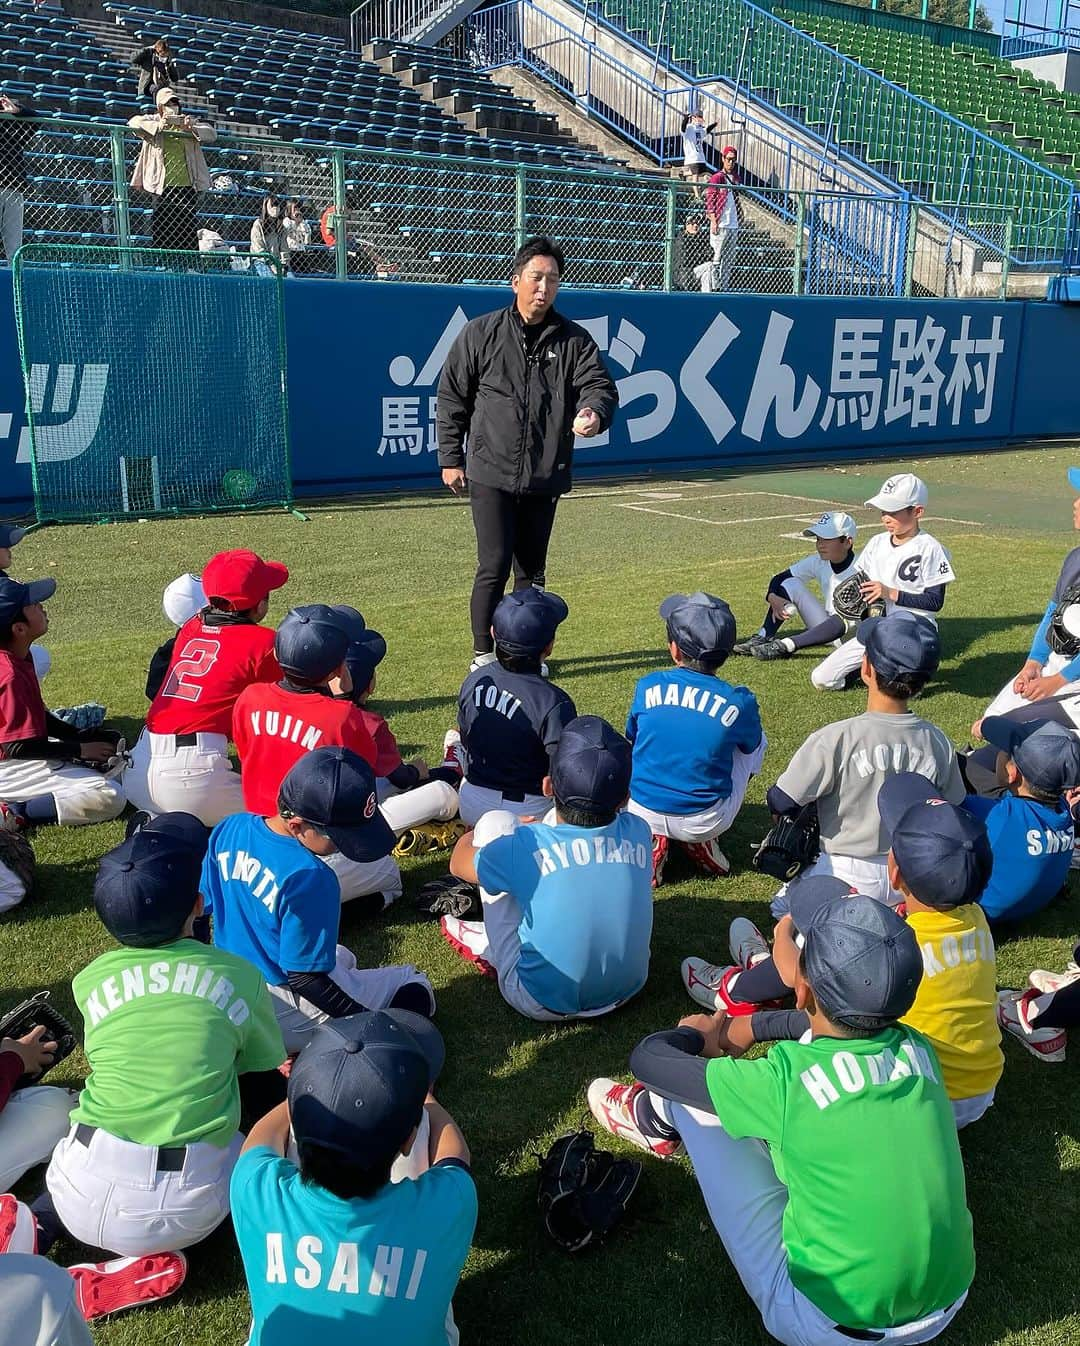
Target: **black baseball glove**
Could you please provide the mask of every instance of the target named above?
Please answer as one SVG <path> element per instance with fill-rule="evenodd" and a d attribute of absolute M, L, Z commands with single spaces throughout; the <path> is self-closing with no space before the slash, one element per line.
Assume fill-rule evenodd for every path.
<path fill-rule="evenodd" d="M 65 1017 L 49 1003 L 49 992 L 41 991 L 15 1007 L 0 1018 L 0 1038 L 20 1039 L 40 1025 L 45 1027 L 45 1041 L 55 1041 L 56 1049 L 53 1064 L 36 1074 L 24 1073 L 15 1084 L 16 1089 L 35 1083 L 51 1068 L 71 1054 L 77 1044 L 75 1031 Z"/>
<path fill-rule="evenodd" d="M 415 904 L 416 911 L 422 915 L 437 918 L 447 915 L 462 919 L 482 919 L 483 911 L 479 888 L 448 875 L 442 878 L 430 881 L 420 888 Z"/>
<path fill-rule="evenodd" d="M 1071 659 L 1080 653 L 1080 586 L 1070 586 L 1063 594 L 1055 607 L 1047 632 L 1047 641 L 1052 651 Z"/>
<path fill-rule="evenodd" d="M 555 1242 L 567 1252 L 579 1252 L 604 1238 L 622 1218 L 640 1179 L 642 1166 L 638 1161 L 616 1158 L 611 1152 L 596 1149 L 593 1135 L 587 1129 L 559 1137 L 545 1156 L 537 1156 L 540 1165 L 538 1203 L 545 1229 Z"/>
<path fill-rule="evenodd" d="M 810 803 L 793 818 L 780 817 L 757 848 L 752 860 L 753 867 L 784 882 L 790 882 L 817 859 L 820 852 L 820 837 L 816 805 Z"/>
<path fill-rule="evenodd" d="M 856 570 L 833 589 L 831 599 L 834 612 L 846 621 L 857 622 L 871 616 L 882 616 L 886 607 L 882 600 L 868 602 L 861 592 L 862 586 L 870 582 L 869 576 L 861 570 Z"/>

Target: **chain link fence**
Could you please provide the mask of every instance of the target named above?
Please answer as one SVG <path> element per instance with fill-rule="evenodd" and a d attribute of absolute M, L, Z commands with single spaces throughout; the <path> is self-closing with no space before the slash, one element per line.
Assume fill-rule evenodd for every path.
<path fill-rule="evenodd" d="M 54 245 L 196 248 L 234 270 L 263 265 L 252 253 L 270 253 L 293 275 L 444 284 L 505 284 L 515 248 L 531 234 L 548 233 L 562 242 L 568 257 L 567 283 L 582 287 L 783 294 L 864 295 L 942 294 L 969 297 L 1023 292 L 1008 264 L 1017 213 L 993 207 L 921 207 L 906 196 L 878 196 L 834 189 L 782 190 L 750 175 L 730 193 L 718 184 L 602 168 L 567 168 L 220 134 L 207 127 L 201 147 L 210 189 L 191 194 L 183 210 L 130 185 L 142 142 L 131 128 L 62 120 L 1 118 L 0 123 L 0 240 L 8 262 L 21 242 Z"/>

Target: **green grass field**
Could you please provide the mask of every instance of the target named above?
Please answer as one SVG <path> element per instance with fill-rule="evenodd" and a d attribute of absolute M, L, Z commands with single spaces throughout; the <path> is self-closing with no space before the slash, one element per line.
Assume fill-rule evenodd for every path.
<path fill-rule="evenodd" d="M 861 709 L 860 693 L 824 694 L 810 688 L 808 658 L 770 664 L 734 659 L 725 672 L 756 690 L 770 743 L 766 766 L 725 846 L 736 867 L 729 880 L 706 880 L 675 859 L 657 899 L 651 980 L 635 1002 L 611 1018 L 556 1029 L 527 1022 L 505 1007 L 496 990 L 442 944 L 436 925 L 413 920 L 411 898 L 420 883 L 444 870 L 444 857 L 412 864 L 403 901 L 378 923 L 364 924 L 344 910 L 341 937 L 364 962 L 411 960 L 430 973 L 449 1059 L 440 1093 L 469 1138 L 481 1198 L 475 1245 L 454 1304 L 463 1342 L 497 1346 L 673 1346 L 686 1342 L 747 1346 L 768 1341 L 710 1226 L 688 1165 L 649 1162 L 631 1218 L 602 1250 L 572 1260 L 546 1241 L 536 1216 L 534 1152 L 586 1115 L 584 1087 L 595 1074 L 622 1075 L 633 1043 L 692 1010 L 679 979 L 679 962 L 689 952 L 726 957 L 728 921 L 745 913 L 767 928 L 772 882 L 749 869 L 750 847 L 767 829 L 763 792 L 810 729 Z M 22 579 L 54 574 L 60 585 L 50 610 L 53 669 L 44 690 L 50 706 L 100 699 L 135 739 L 145 704 L 142 692 L 147 657 L 167 633 L 159 605 L 164 583 L 225 547 L 248 546 L 288 564 L 294 576 L 271 610 L 276 621 L 290 604 L 317 600 L 354 603 L 390 642 L 376 697 L 405 752 L 437 756 L 469 658 L 467 612 L 474 544 L 467 507 L 446 497 L 407 497 L 312 509 L 307 523 L 287 514 L 45 530 L 19 545 L 14 570 Z M 548 581 L 571 605 L 552 658 L 552 674 L 579 707 L 623 725 L 636 677 L 667 660 L 657 606 L 668 593 L 702 588 L 726 597 L 747 631 L 759 622 L 764 581 L 808 546 L 793 536 L 826 506 L 844 505 L 870 534 L 877 517 L 861 506 L 894 464 L 582 485 L 560 505 Z M 979 1267 L 969 1302 L 944 1339 L 959 1346 L 1080 1344 L 1080 1252 L 1066 1236 L 1080 1214 L 1080 1062 L 1043 1066 L 1010 1042 L 996 1105 L 963 1139 Z M 945 663 L 918 706 L 960 745 L 990 696 L 1019 668 L 1072 536 L 1068 448 L 906 463 L 931 483 L 928 527 L 950 547 L 957 573 L 941 623 Z M 90 902 L 96 859 L 123 836 L 119 822 L 76 832 L 49 828 L 36 835 L 40 894 L 0 922 L 3 1005 L 46 986 L 70 1012 L 69 979 L 110 943 Z M 246 1340 L 248 1301 L 230 1227 L 191 1252 L 188 1285 L 172 1305 L 97 1327 L 102 1346 L 237 1346 Z M 1062 967 L 1080 933 L 1075 890 L 999 949 L 999 984 L 1020 986 L 1032 966 Z M 86 1062 L 78 1054 L 55 1073 L 78 1080 Z M 56 1260 L 80 1260 L 85 1250 L 61 1243 Z M 35 1172 L 19 1190 L 34 1195 L 42 1178 Z"/>

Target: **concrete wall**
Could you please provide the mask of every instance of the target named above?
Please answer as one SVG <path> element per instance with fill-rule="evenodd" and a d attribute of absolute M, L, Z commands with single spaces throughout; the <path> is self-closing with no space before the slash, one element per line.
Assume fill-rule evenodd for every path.
<path fill-rule="evenodd" d="M 1030 72 L 1038 78 L 1049 81 L 1059 89 L 1070 92 L 1080 92 L 1080 52 L 1073 50 L 1064 51 L 1016 59 L 1011 62 L 1016 67 Z"/>

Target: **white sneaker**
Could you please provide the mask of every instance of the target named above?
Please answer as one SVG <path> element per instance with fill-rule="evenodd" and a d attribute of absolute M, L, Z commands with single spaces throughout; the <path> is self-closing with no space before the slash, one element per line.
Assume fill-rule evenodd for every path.
<path fill-rule="evenodd" d="M 733 961 L 736 966 L 747 969 L 769 957 L 770 951 L 768 944 L 758 927 L 748 918 L 740 917 L 733 920 L 729 928 L 729 946 Z"/>
<path fill-rule="evenodd" d="M 1041 993 L 1055 993 L 1080 979 L 1080 969 L 1073 965 L 1073 969 L 1060 974 L 1042 969 L 1035 969 L 1029 975 L 1029 985 Z"/>
<path fill-rule="evenodd" d="M 455 769 L 463 775 L 466 767 L 466 756 L 459 731 L 455 728 L 450 728 L 444 736 L 443 745 L 444 755 L 441 765 Z"/>
<path fill-rule="evenodd" d="M 1039 1028 L 1036 1021 L 1029 1018 L 1030 1002 L 1039 994 L 1034 988 L 1026 991 L 1006 990 L 998 992 L 997 1020 L 1000 1028 L 1011 1036 L 1035 1057 L 1045 1062 L 1061 1062 L 1065 1060 L 1067 1037 L 1065 1030 L 1057 1028 Z"/>
<path fill-rule="evenodd" d="M 590 1109 L 594 1117 L 604 1130 L 644 1151 L 662 1159 L 670 1159 L 683 1151 L 682 1140 L 668 1140 L 646 1136 L 637 1125 L 633 1111 L 634 1100 L 645 1089 L 638 1081 L 630 1085 L 620 1084 L 608 1078 L 593 1079 L 588 1087 L 587 1096 Z"/>
<path fill-rule="evenodd" d="M 469 668 L 470 673 L 497 662 L 497 657 L 493 651 L 485 653 L 475 653 Z"/>

